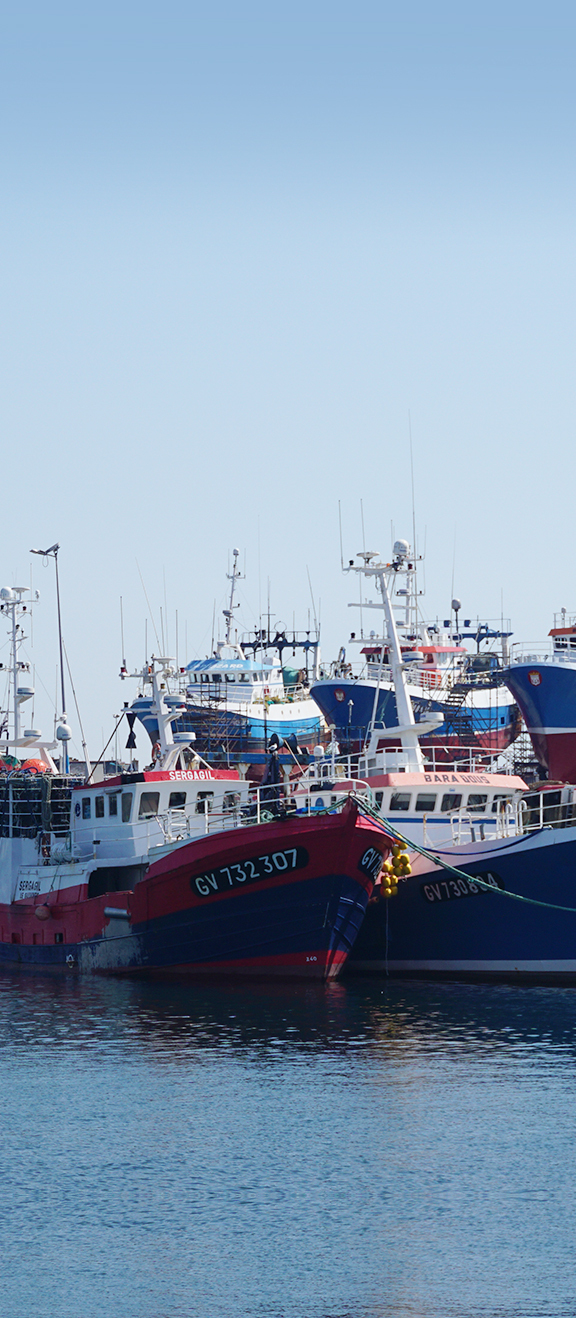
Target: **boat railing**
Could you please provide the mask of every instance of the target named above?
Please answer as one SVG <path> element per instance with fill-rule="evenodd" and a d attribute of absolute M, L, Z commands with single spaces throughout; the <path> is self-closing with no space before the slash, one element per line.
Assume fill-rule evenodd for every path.
<path fill-rule="evenodd" d="M 510 751 L 487 747 L 459 747 L 456 754 L 454 745 L 421 742 L 421 749 L 425 757 L 424 772 L 445 773 L 514 773 L 513 757 Z M 382 747 L 374 752 L 367 751 L 338 758 L 336 765 L 343 764 L 349 776 L 353 777 L 357 773 L 365 777 L 375 772 L 390 773 L 414 772 L 414 761 L 410 754 L 398 747 Z M 383 725 L 375 724 L 375 733 Z"/>
<path fill-rule="evenodd" d="M 572 663 L 576 658 L 576 653 L 572 657 L 568 651 L 566 654 L 554 652 L 552 643 L 547 644 L 540 642 L 535 645 L 515 643 L 511 646 L 510 659 L 510 665 L 537 663 L 548 663 L 552 660 L 572 659 Z"/>
<path fill-rule="evenodd" d="M 518 804 L 519 831 L 528 832 L 538 831 L 545 827 L 560 828 L 576 827 L 576 802 L 572 800 L 551 801 L 551 792 L 544 791 L 536 793 L 531 791 L 528 798 L 521 798 Z M 553 792 L 554 798 L 559 793 Z"/>
<path fill-rule="evenodd" d="M 319 805 L 316 799 L 320 789 L 326 791 L 326 785 L 312 779 L 303 791 L 299 782 L 296 796 L 282 784 L 252 788 L 246 801 L 239 803 L 235 808 L 221 811 L 209 810 L 197 816 L 187 816 L 182 812 L 173 811 L 157 817 L 163 831 L 165 844 L 171 844 L 247 826 L 271 822 L 280 815 L 287 813 L 300 814 L 313 817 L 328 808 L 339 811 L 353 793 L 350 787 L 343 789 L 334 784 L 330 787 L 330 803 Z M 363 794 L 373 805 L 373 795 L 368 783 L 359 780 L 354 782 L 354 795 Z M 180 819 L 173 817 L 179 813 Z"/>
<path fill-rule="evenodd" d="M 469 842 L 475 843 L 508 838 L 516 836 L 520 830 L 519 825 L 517 802 L 501 802 L 502 808 L 495 814 L 481 816 L 463 808 L 449 812 L 447 817 L 451 828 L 451 840 L 453 845 L 463 845 Z M 426 842 L 427 832 L 425 824 L 424 833 Z M 437 836 L 434 841 L 438 841 Z"/>

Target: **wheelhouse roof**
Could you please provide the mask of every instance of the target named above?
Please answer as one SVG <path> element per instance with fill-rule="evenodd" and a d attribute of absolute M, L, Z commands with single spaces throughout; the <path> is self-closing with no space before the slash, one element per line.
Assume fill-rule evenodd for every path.
<path fill-rule="evenodd" d="M 244 659 L 221 659 L 217 657 L 208 659 L 191 661 L 187 666 L 185 672 L 209 672 L 214 670 L 236 672 L 251 672 L 255 673 L 274 670 L 281 672 L 281 666 L 279 661 Z"/>

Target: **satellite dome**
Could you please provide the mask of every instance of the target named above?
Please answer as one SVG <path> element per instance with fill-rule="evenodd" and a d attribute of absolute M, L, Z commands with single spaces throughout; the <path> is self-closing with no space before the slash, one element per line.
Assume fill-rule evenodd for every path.
<path fill-rule="evenodd" d="M 453 598 L 451 604 L 451 606 L 454 611 L 458 612 L 462 606 L 461 601 L 457 598 Z"/>
<path fill-rule="evenodd" d="M 14 591 L 10 588 L 2 588 L 0 591 L 0 599 L 6 602 L 10 602 L 14 600 Z"/>
<path fill-rule="evenodd" d="M 394 557 L 404 558 L 408 556 L 410 551 L 409 541 L 402 539 L 398 539 L 394 541 L 393 550 Z"/>

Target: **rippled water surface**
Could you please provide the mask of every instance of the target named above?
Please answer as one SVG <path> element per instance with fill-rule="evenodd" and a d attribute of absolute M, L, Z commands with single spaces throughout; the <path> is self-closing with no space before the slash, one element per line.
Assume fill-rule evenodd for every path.
<path fill-rule="evenodd" d="M 177 986 L 3 976 L 0 980 L 1 1213 L 1 1313 L 7 1318 L 188 1318 L 478 1318 L 572 1318 L 576 1311 L 576 991 L 559 989 L 462 986 L 351 980 L 331 985 Z"/>

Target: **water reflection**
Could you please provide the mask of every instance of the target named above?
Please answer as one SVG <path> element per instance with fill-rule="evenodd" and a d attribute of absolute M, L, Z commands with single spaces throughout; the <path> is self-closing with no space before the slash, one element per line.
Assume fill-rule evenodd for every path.
<path fill-rule="evenodd" d="M 186 1058 L 188 1049 L 228 1048 L 240 1054 L 252 1053 L 257 1057 L 277 1048 L 286 1052 L 319 1051 L 340 1056 L 354 1049 L 383 1050 L 399 1060 L 439 1049 L 443 1058 L 467 1050 L 479 1055 L 541 1046 L 576 1055 L 576 988 L 445 984 L 375 979 L 345 980 L 327 984 L 289 982 L 262 983 L 258 981 L 186 984 L 78 978 L 52 978 L 3 973 L 0 977 L 0 1047 L 29 1044 L 77 1047 L 90 1042 L 122 1040 L 124 1047 L 153 1050 L 173 1061 Z"/>
<path fill-rule="evenodd" d="M 576 991 L 572 989 L 347 980 L 328 985 L 288 983 L 194 984 L 32 978 L 9 974 L 0 978 L 0 1079 L 2 1094 L 0 1232 L 7 1288 L 3 1308 L 13 1318 L 59 1311 L 66 1318 L 196 1318 L 465 1318 L 563 1318 L 576 1312 L 576 1278 L 573 1260 Z M 41 1275 L 43 1307 L 35 1309 Z"/>

